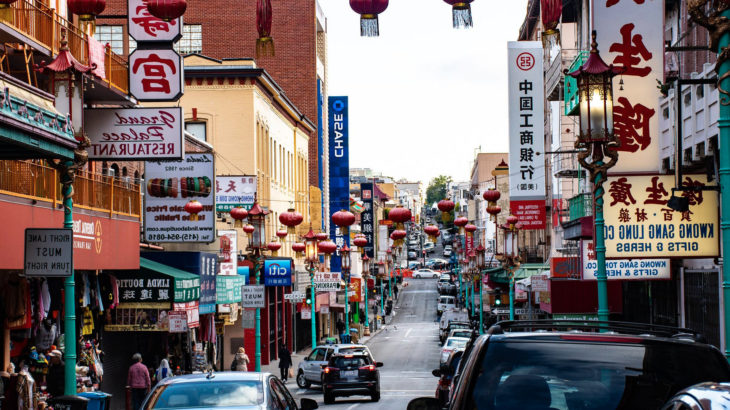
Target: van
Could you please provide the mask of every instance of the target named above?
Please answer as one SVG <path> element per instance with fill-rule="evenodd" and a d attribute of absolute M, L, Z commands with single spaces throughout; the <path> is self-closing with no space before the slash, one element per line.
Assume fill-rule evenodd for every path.
<path fill-rule="evenodd" d="M 453 296 L 443 295 L 438 298 L 440 299 L 439 300 L 437 306 L 437 314 L 442 314 L 445 310 L 454 308 L 455 306 L 455 297 Z"/>

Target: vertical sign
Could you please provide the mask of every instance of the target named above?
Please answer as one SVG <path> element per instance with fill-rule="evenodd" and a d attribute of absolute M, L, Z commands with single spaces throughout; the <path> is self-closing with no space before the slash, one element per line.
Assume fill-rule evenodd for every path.
<path fill-rule="evenodd" d="M 625 68 L 620 78 L 624 85 L 618 86 L 618 79 L 614 80 L 613 95 L 613 110 L 614 132 L 620 142 L 618 163 L 609 171 L 614 172 L 627 172 L 658 171 L 660 167 L 659 146 L 659 107 L 660 91 L 657 87 L 656 80 L 664 81 L 664 1 L 656 0 L 641 1 L 617 0 L 593 0 L 593 26 L 597 33 L 597 44 L 602 57 L 606 63 Z"/>
<path fill-rule="evenodd" d="M 545 173 L 544 154 L 544 92 L 543 69 L 543 51 L 541 42 L 527 41 L 519 42 L 508 42 L 509 145 L 509 162 L 511 166 L 509 178 L 510 211 L 521 220 L 530 220 L 531 224 L 524 224 L 524 229 L 545 229 Z M 527 208 L 531 209 L 530 215 L 523 213 Z"/>
<path fill-rule="evenodd" d="M 374 257 L 374 231 L 375 227 L 374 225 L 373 192 L 373 183 L 370 182 L 366 183 L 361 183 L 361 199 L 363 203 L 363 211 L 361 214 L 361 229 L 367 240 L 367 244 L 364 249 L 367 256 L 372 260 Z"/>
<path fill-rule="evenodd" d="M 213 242 L 215 238 L 214 196 L 212 182 L 214 178 L 214 169 L 213 154 L 187 154 L 183 161 L 145 161 L 146 190 L 144 216 L 145 240 L 149 242 Z M 194 219 L 184 208 L 187 203 L 196 200 L 202 204 L 203 209 Z"/>
<path fill-rule="evenodd" d="M 328 97 L 329 126 L 329 219 L 336 212 L 343 209 L 349 210 L 349 170 L 348 115 L 348 96 L 343 96 Z M 331 224 L 330 235 L 339 248 L 346 244 L 349 246 L 349 237 L 341 234 L 334 224 Z M 330 271 L 335 272 L 341 272 L 341 259 L 339 251 L 330 258 Z"/>
<path fill-rule="evenodd" d="M 216 278 L 218 271 L 217 255 L 210 253 L 204 253 L 200 252 L 200 267 L 199 271 L 200 279 L 200 288 L 199 311 L 200 314 L 208 314 L 215 313 L 216 309 Z"/>

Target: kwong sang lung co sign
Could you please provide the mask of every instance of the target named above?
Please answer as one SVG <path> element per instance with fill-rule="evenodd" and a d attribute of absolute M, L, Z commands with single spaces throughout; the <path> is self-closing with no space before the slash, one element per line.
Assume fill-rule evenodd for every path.
<path fill-rule="evenodd" d="M 183 123 L 182 108 L 178 107 L 173 108 L 93 109 L 85 110 L 86 131 L 91 142 L 88 152 L 90 159 L 137 160 L 152 159 L 156 160 L 167 159 L 183 159 Z"/>

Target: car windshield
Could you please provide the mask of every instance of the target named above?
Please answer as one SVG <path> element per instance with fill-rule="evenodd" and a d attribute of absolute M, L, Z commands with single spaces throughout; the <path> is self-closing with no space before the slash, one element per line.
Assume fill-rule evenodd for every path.
<path fill-rule="evenodd" d="M 699 382 L 708 381 L 730 381 L 730 369 L 718 352 L 690 345 L 653 343 L 645 344 L 574 343 L 503 341 L 490 341 L 487 351 L 474 373 L 476 380 L 469 392 L 467 409 L 560 409 L 657 409 L 679 390 Z"/>
<path fill-rule="evenodd" d="M 439 303 L 448 304 L 453 304 L 454 302 L 454 301 L 453 297 L 441 297 L 439 301 Z"/>
<path fill-rule="evenodd" d="M 467 330 L 460 330 L 462 331 L 457 331 L 453 332 L 452 336 L 459 337 L 469 337 L 471 336 L 471 332 Z"/>
<path fill-rule="evenodd" d="M 339 368 L 359 367 L 364 366 L 370 364 L 367 358 L 363 356 L 357 356 L 355 357 L 337 357 L 333 359 L 333 366 Z"/>
<path fill-rule="evenodd" d="M 457 338 L 449 338 L 446 343 L 445 346 L 446 347 L 461 348 L 465 347 L 468 340 L 467 339 Z"/>
<path fill-rule="evenodd" d="M 263 403 L 263 387 L 261 381 L 251 380 L 244 381 L 226 381 L 214 382 L 206 381 L 198 383 L 175 383 L 166 385 L 159 388 L 153 393 L 145 409 L 205 408 L 220 407 L 236 407 L 257 405 Z"/>

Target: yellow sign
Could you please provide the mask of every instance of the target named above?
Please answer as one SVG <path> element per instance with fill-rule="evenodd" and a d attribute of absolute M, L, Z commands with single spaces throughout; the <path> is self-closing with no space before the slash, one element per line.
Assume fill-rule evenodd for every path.
<path fill-rule="evenodd" d="M 687 197 L 689 201 L 689 210 L 685 212 L 675 211 L 666 206 L 675 183 L 673 175 L 644 175 L 640 176 L 610 176 L 604 186 L 604 215 L 606 222 L 606 257 L 625 259 L 633 258 L 714 257 L 719 256 L 719 200 L 717 191 L 677 191 L 675 195 Z M 681 183 L 684 188 L 699 188 L 709 186 L 705 175 L 684 175 Z"/>

